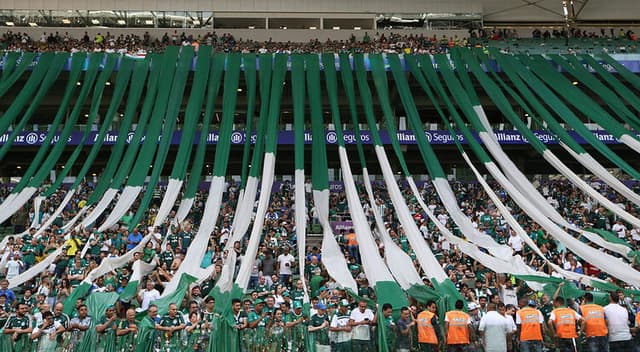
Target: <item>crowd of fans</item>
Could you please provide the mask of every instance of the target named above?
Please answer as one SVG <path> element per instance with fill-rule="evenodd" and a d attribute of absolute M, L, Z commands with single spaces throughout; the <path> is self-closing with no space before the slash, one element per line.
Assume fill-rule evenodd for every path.
<path fill-rule="evenodd" d="M 511 40 L 520 38 L 516 29 L 488 29 L 470 30 L 468 37 L 440 35 L 385 33 L 376 32 L 370 35 L 367 31 L 359 40 L 354 34 L 347 40 L 331 40 L 321 41 L 317 39 L 312 39 L 306 42 L 281 42 L 270 39 L 266 41 L 259 41 L 234 37 L 231 33 L 220 34 L 213 32 L 195 35 L 175 30 L 171 33 L 165 32 L 162 36 L 154 37 L 147 31 L 142 35 L 133 34 L 113 34 L 108 31 L 91 36 L 87 32 L 79 38 L 74 37 L 67 32 L 45 31 L 38 37 L 32 37 L 25 32 L 15 31 L 7 31 L 0 36 L 0 50 L 17 51 L 115 52 L 123 54 L 144 55 L 148 52 L 158 52 L 170 45 L 195 46 L 204 45 L 213 46 L 216 51 L 227 52 L 258 53 L 324 53 L 322 52 L 432 54 L 448 52 L 450 48 L 457 46 L 486 46 L 491 41 Z M 535 29 L 531 34 L 531 38 L 538 40 L 548 40 L 554 38 L 599 38 L 637 40 L 636 34 L 632 30 L 625 31 L 621 28 L 619 34 L 615 34 L 612 28 L 610 35 L 603 28 L 600 34 L 577 29 L 571 31 L 570 36 L 566 29 L 556 29 L 552 31 Z"/>
<path fill-rule="evenodd" d="M 387 344 L 391 351 L 435 351 L 444 346 L 450 351 L 540 351 L 544 348 L 570 352 L 582 344 L 587 348 L 612 345 L 612 351 L 630 351 L 636 330 L 633 320 L 640 307 L 622 292 L 612 292 L 610 305 L 603 308 L 592 303 L 590 294 L 577 298 L 537 292 L 516 278 L 489 270 L 446 240 L 428 219 L 406 185 L 401 182 L 407 204 L 423 236 L 463 298 L 448 312 L 439 311 L 435 301 L 419 302 L 410 296 L 408 307 L 376 306 L 375 293 L 363 271 L 357 239 L 353 229 L 341 230 L 336 236 L 358 286 L 357 296 L 348 294 L 327 273 L 321 252 L 314 243 L 308 247 L 304 258 L 297 257 L 297 226 L 294 221 L 294 186 L 286 180 L 272 193 L 257 258 L 244 258 L 247 238 L 228 247 L 238 255 L 238 266 L 245 260 L 252 260 L 251 280 L 244 298 L 230 303 L 233 328 L 239 330 L 241 338 L 236 342 L 242 351 L 304 351 L 310 341 L 321 351 L 374 350 L 378 344 Z M 65 210 L 42 235 L 34 238 L 35 229 L 27 229 L 34 215 L 32 209 L 25 207 L 12 217 L 13 233 L 29 232 L 23 236 L 11 236 L 0 254 L 8 260 L 0 282 L 0 324 L 3 338 L 14 351 L 73 351 L 79 344 L 84 333 L 93 325 L 98 335 L 99 349 L 107 351 L 130 351 L 141 345 L 168 351 L 205 351 L 214 327 L 215 303 L 212 291 L 222 272 L 222 264 L 228 253 L 222 250 L 230 236 L 234 217 L 248 215 L 235 213 L 239 191 L 238 184 L 230 181 L 225 188 L 218 225 L 211 235 L 201 266 L 215 265 L 214 273 L 199 284 L 192 285 L 181 303 L 171 305 L 166 316 L 157 317 L 158 308 L 154 304 L 182 263 L 203 216 L 204 192 L 199 193 L 187 220 L 180 224 L 174 223 L 175 212 L 159 227 L 152 227 L 162 196 L 162 189 L 156 190 L 153 204 L 140 224 L 129 231 L 131 212 L 114 227 L 102 233 L 89 229 L 63 231 L 62 227 L 85 205 L 94 185 L 84 183 Z M 144 278 L 134 299 L 120 300 L 102 316 L 93 316 L 81 298 L 76 301 L 72 315 L 63 314 L 64 303 L 90 271 L 106 258 L 119 256 L 130 250 L 150 232 L 153 238 L 128 264 L 93 280 L 90 292 L 123 292 L 130 279 L 133 261 L 155 262 L 158 268 Z M 583 195 L 566 180 L 537 181 L 538 189 L 562 215 L 577 225 L 609 230 L 636 249 L 640 246 L 640 229 L 627 225 Z M 479 230 L 512 247 L 534 270 L 557 275 L 517 237 L 477 183 L 452 182 L 460 206 Z M 536 224 L 494 183 L 494 188 L 548 259 L 569 270 L 606 279 L 623 287 L 628 287 L 573 254 Z M 382 214 L 389 236 L 413 258 L 419 273 L 420 268 L 382 182 L 373 185 L 377 204 L 370 208 L 363 185 L 359 185 L 365 210 L 372 223 L 374 210 Z M 62 245 L 65 249 L 50 267 L 25 284 L 11 290 L 8 281 L 26 271 Z M 457 235 L 462 236 L 444 209 L 431 183 L 426 181 L 421 187 L 421 195 L 439 220 Z M 349 218 L 345 192 L 332 192 L 330 197 L 331 221 Z M 592 185 L 614 202 L 636 216 L 640 209 L 594 179 Z M 318 230 L 318 216 L 311 197 L 311 182 L 306 182 L 307 232 Z M 43 223 L 59 205 L 65 191 L 61 190 L 42 203 L 40 214 Z M 303 309 L 303 280 L 309 289 L 310 311 Z M 0 187 L 0 201 L 5 199 L 12 187 Z M 305 260 L 305 272 L 299 274 L 297 262 Z M 570 284 L 591 290 L 579 282 Z M 385 249 L 377 239 L 382 257 Z"/>

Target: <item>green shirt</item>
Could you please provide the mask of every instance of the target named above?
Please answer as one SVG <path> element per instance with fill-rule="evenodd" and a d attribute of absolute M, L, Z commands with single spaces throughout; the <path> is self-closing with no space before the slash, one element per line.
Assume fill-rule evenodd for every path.
<path fill-rule="evenodd" d="M 317 330 L 312 333 L 314 334 L 316 343 L 323 345 L 330 345 L 328 333 L 328 324 L 324 329 Z M 328 318 L 326 314 L 322 316 L 318 315 L 319 314 L 314 314 L 310 319 L 309 325 L 313 327 L 318 327 L 325 323 L 323 322 L 328 322 Z"/>
<path fill-rule="evenodd" d="M 172 327 L 179 326 L 185 323 L 181 315 L 177 314 L 175 317 L 171 317 L 167 314 L 161 318 L 159 325 L 165 327 Z"/>

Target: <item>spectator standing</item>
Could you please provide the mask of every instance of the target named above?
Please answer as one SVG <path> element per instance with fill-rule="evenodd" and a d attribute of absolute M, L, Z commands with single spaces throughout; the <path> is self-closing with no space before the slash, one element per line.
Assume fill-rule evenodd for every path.
<path fill-rule="evenodd" d="M 290 254 L 290 248 L 287 246 L 283 248 L 283 253 L 278 256 L 277 261 L 277 270 L 280 282 L 288 286 L 290 278 L 292 274 L 292 269 L 294 265 L 295 261 L 295 257 Z"/>
<path fill-rule="evenodd" d="M 516 322 L 518 329 L 518 335 L 520 343 L 520 350 L 523 352 L 542 352 L 543 344 L 543 337 L 542 333 L 545 328 L 543 313 L 536 308 L 536 302 L 533 300 L 529 300 L 527 306 L 519 310 L 516 315 Z"/>
<path fill-rule="evenodd" d="M 455 304 L 455 310 L 449 311 L 445 314 L 445 327 L 447 350 L 453 352 L 464 352 L 469 346 L 471 341 L 475 339 L 474 333 L 471 325 L 471 321 L 469 315 L 463 311 L 464 303 L 462 300 L 457 300 Z"/>
<path fill-rule="evenodd" d="M 581 323 L 582 318 L 578 313 L 571 309 L 566 307 L 564 298 L 559 296 L 554 299 L 554 310 L 550 313 L 549 324 L 553 335 L 556 339 L 556 345 L 561 352 L 570 352 L 575 351 L 575 346 L 577 345 L 576 338 L 578 337 L 577 330 L 578 323 Z"/>
<path fill-rule="evenodd" d="M 481 319 L 479 327 L 479 331 L 485 352 L 505 352 L 508 350 L 511 331 L 512 333 L 511 324 L 505 319 L 511 319 L 503 317 L 500 313 L 497 312 L 497 306 L 493 303 L 488 303 L 488 312 Z"/>
<path fill-rule="evenodd" d="M 418 314 L 417 319 L 417 325 L 418 341 L 420 350 L 426 352 L 434 352 L 438 351 L 438 347 L 442 345 L 442 338 L 439 326 L 437 312 L 437 304 L 432 300 L 427 302 L 426 307 L 423 311 Z"/>
<path fill-rule="evenodd" d="M 610 303 L 604 307 L 604 312 L 606 319 L 609 338 L 609 350 L 617 352 L 629 352 L 633 349 L 631 344 L 632 336 L 629 327 L 629 317 L 627 309 L 618 303 L 619 297 L 616 292 L 611 292 L 609 297 Z"/>
<path fill-rule="evenodd" d="M 588 291 L 584 296 L 585 303 L 580 308 L 581 314 L 583 318 L 581 329 L 585 332 L 587 352 L 605 352 L 609 351 L 608 336 L 608 328 L 604 310 L 602 306 L 593 303 L 593 295 Z"/>
<path fill-rule="evenodd" d="M 369 351 L 371 346 L 370 325 L 374 320 L 374 314 L 367 306 L 367 302 L 363 300 L 358 303 L 358 308 L 352 311 L 349 318 L 349 324 L 352 328 L 352 345 L 354 351 Z"/>

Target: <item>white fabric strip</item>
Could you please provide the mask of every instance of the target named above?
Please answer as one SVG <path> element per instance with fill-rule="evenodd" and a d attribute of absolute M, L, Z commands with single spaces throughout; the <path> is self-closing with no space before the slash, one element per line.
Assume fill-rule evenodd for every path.
<path fill-rule="evenodd" d="M 561 228 L 555 223 L 548 218 L 539 210 L 538 206 L 530 202 L 528 197 L 524 195 L 504 177 L 496 165 L 491 162 L 484 165 L 496 180 L 507 192 L 516 203 L 521 208 L 536 222 L 542 226 L 550 235 L 564 244 L 569 249 L 581 258 L 588 261 L 597 267 L 615 277 L 634 285 L 640 285 L 640 272 L 636 271 L 632 266 L 626 263 L 620 258 L 616 258 L 610 255 L 604 253 L 576 239 Z"/>
<path fill-rule="evenodd" d="M 382 218 L 377 209 L 368 173 L 366 166 L 363 170 L 364 183 L 370 206 L 370 208 L 374 215 L 376 227 L 384 246 L 385 256 L 385 261 L 393 276 L 401 287 L 406 290 L 415 285 L 423 285 L 421 278 L 416 269 L 410 256 L 401 248 L 395 243 L 385 228 Z M 395 207 L 395 202 L 394 207 L 398 213 L 402 211 Z M 388 188 L 391 186 L 387 183 Z"/>
<path fill-rule="evenodd" d="M 358 243 L 362 265 L 366 276 L 370 283 L 374 285 L 379 282 L 394 282 L 393 277 L 379 254 L 378 249 L 374 241 L 365 215 L 361 205 L 359 196 L 352 175 L 347 154 L 344 147 L 338 147 L 339 156 L 344 182 L 346 196 Z"/>
<path fill-rule="evenodd" d="M 160 226 L 164 221 L 170 212 L 174 205 L 182 187 L 183 181 L 176 179 L 169 179 L 168 185 L 163 198 L 159 209 L 156 216 L 153 227 Z"/>
<path fill-rule="evenodd" d="M 204 216 L 196 234 L 186 253 L 185 258 L 176 273 L 166 286 L 162 296 L 165 296 L 175 291 L 178 286 L 179 280 L 184 272 L 199 279 L 206 274 L 200 267 L 202 260 L 208 247 L 209 239 L 214 230 L 220 210 L 225 181 L 224 176 L 214 176 L 211 181 L 209 193 L 205 206 L 204 213 L 208 216 Z"/>
<path fill-rule="evenodd" d="M 339 246 L 332 231 L 328 216 L 329 210 L 329 196 L 330 194 L 328 189 L 322 190 L 313 190 L 314 205 L 315 205 L 319 221 L 323 229 L 323 237 L 321 253 L 322 255 L 322 262 L 330 277 L 334 279 L 338 285 L 353 292 L 358 292 L 357 285 L 350 272 L 347 265 L 346 259 Z M 324 263 L 332 263 L 329 265 Z"/>
<path fill-rule="evenodd" d="M 142 186 L 131 186 L 129 185 L 125 187 L 116 204 L 105 221 L 98 229 L 99 232 L 102 232 L 113 226 L 115 224 L 122 218 L 134 203 L 137 197 L 142 190 Z"/>
<path fill-rule="evenodd" d="M 265 215 L 269 204 L 275 171 L 275 163 L 276 159 L 274 153 L 265 153 L 263 167 L 261 188 L 260 191 L 260 199 L 248 244 L 244 256 L 247 259 L 242 261 L 236 280 L 236 284 L 245 291 L 249 281 L 254 260 L 256 256 L 263 229 Z"/>
<path fill-rule="evenodd" d="M 636 205 L 640 206 L 640 195 L 635 193 L 609 172 L 596 160 L 589 154 L 585 153 L 579 154 L 574 151 L 564 143 L 559 144 L 582 165 L 593 173 L 597 177 Z"/>
<path fill-rule="evenodd" d="M 306 208 L 306 203 L 304 186 L 305 182 L 305 172 L 303 168 L 302 170 L 295 170 L 294 198 L 295 212 L 295 229 L 297 239 L 299 272 L 302 276 L 305 272 L 306 244 L 306 219 L 307 215 Z M 306 280 L 302 279 L 304 295 L 303 301 L 308 302 L 309 298 Z"/>
<path fill-rule="evenodd" d="M 115 197 L 119 190 L 113 188 L 109 188 L 104 194 L 98 203 L 87 216 L 83 220 L 81 223 L 81 227 L 87 228 L 94 223 L 107 208 L 112 201 Z"/>
<path fill-rule="evenodd" d="M 633 150 L 638 153 L 640 153 L 640 141 L 639 141 L 631 135 L 626 134 L 621 136 L 619 140 Z"/>
<path fill-rule="evenodd" d="M 6 201 L 1 204 L 5 207 L 0 206 L 0 223 L 4 222 L 16 213 L 20 208 L 26 204 L 29 200 L 36 192 L 38 188 L 32 187 L 26 187 L 14 197 L 12 197 L 12 200 L 7 199 Z"/>
<path fill-rule="evenodd" d="M 9 279 L 9 288 L 13 288 L 17 287 L 33 278 L 49 268 L 49 267 L 57 258 L 63 251 L 63 247 L 58 247 L 54 252 L 50 253 L 47 257 L 24 272 L 19 275 Z"/>

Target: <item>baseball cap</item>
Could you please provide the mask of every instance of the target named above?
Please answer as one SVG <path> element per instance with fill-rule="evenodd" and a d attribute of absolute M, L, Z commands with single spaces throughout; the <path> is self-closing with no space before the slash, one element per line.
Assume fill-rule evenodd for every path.
<path fill-rule="evenodd" d="M 340 302 L 340 306 L 343 306 L 348 307 L 350 305 L 348 301 L 349 300 L 343 299 Z"/>
<path fill-rule="evenodd" d="M 528 300 L 528 306 L 532 306 L 533 307 L 537 306 L 537 304 L 535 300 Z"/>
<path fill-rule="evenodd" d="M 254 306 L 259 304 L 263 304 L 265 303 L 263 299 L 259 298 L 255 300 L 254 305 Z"/>
<path fill-rule="evenodd" d="M 468 303 L 467 309 L 471 311 L 472 310 L 477 309 L 479 308 L 477 304 L 474 302 L 470 302 L 472 303 Z"/>
<path fill-rule="evenodd" d="M 294 301 L 293 304 L 293 309 L 297 309 L 302 308 L 302 303 L 299 301 Z"/>
<path fill-rule="evenodd" d="M 320 303 L 315 306 L 317 310 L 318 309 L 326 310 L 327 307 L 324 304 Z"/>

